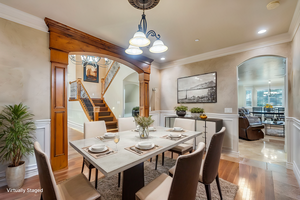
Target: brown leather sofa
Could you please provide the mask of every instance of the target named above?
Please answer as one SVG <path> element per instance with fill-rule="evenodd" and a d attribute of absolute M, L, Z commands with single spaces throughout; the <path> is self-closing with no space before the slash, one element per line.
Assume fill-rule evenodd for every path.
<path fill-rule="evenodd" d="M 258 140 L 262 138 L 264 138 L 264 134 L 262 130 L 263 128 L 264 130 L 264 125 L 260 124 L 256 124 L 250 125 L 248 118 L 244 116 L 240 116 L 239 119 L 239 138 L 249 140 Z"/>

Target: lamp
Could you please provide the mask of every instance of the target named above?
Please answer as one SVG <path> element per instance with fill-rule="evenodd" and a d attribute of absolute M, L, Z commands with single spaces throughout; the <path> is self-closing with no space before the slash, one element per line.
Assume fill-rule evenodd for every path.
<path fill-rule="evenodd" d="M 98 66 L 102 67 L 103 68 L 107 68 L 112 62 L 113 61 L 107 58 L 104 58 L 106 63 L 102 64 L 98 62 L 101 60 L 101 57 L 86 55 L 81 55 L 80 58 L 81 58 L 80 61 L 76 60 L 76 55 L 69 55 L 69 57 L 72 63 L 77 64 L 82 64 L 83 66 L 90 65 L 94 66 L 96 68 Z"/>
<path fill-rule="evenodd" d="M 148 50 L 153 53 L 160 53 L 164 52 L 168 50 L 168 47 L 164 45 L 164 44 L 160 39 L 160 35 L 158 34 L 153 30 L 151 30 L 147 32 L 147 22 L 145 12 L 145 4 L 147 7 L 147 9 L 151 9 L 157 5 L 159 1 L 147 0 L 139 1 L 135 1 L 129 0 L 129 1 L 135 8 L 142 9 L 143 11 L 142 18 L 139 25 L 138 26 L 138 31 L 134 34 L 133 38 L 129 40 L 129 44 L 130 44 L 129 48 L 125 50 L 126 53 L 132 55 L 138 55 L 142 53 L 143 51 L 138 47 L 145 47 L 149 45 L 151 43 L 148 37 L 151 36 L 156 38 L 156 40 L 153 44 L 153 46 Z M 134 48 L 137 47 L 139 48 Z"/>

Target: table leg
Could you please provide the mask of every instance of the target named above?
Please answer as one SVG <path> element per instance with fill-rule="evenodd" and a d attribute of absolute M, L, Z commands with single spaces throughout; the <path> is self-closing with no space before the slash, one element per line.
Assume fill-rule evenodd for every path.
<path fill-rule="evenodd" d="M 143 187 L 144 187 L 144 163 L 141 163 L 131 168 L 124 171 L 123 174 L 122 195 L 122 200 L 135 200 L 135 193 Z"/>

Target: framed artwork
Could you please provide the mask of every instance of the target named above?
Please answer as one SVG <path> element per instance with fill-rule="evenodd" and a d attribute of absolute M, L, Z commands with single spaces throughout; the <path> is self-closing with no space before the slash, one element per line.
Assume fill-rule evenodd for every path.
<path fill-rule="evenodd" d="M 88 63 L 84 63 L 83 66 L 84 81 L 89 82 L 99 83 L 99 66 L 97 65 L 98 66 L 91 65 Z"/>
<path fill-rule="evenodd" d="M 216 103 L 217 101 L 217 72 L 210 72 L 212 73 L 208 73 L 179 78 L 177 80 L 177 100 L 178 104 L 185 103 Z"/>

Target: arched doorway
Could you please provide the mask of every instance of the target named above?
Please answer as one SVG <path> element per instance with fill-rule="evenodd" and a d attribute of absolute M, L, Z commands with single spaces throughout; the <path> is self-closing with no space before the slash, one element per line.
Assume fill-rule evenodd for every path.
<path fill-rule="evenodd" d="M 68 56 L 70 52 L 74 53 L 89 52 L 100 55 L 104 55 L 111 59 L 119 62 L 133 69 L 139 74 L 140 96 L 140 115 L 147 116 L 149 115 L 149 84 L 151 69 L 151 63 L 153 60 L 143 56 L 130 56 L 125 53 L 125 49 L 123 48 L 82 32 L 50 19 L 45 18 L 45 21 L 49 29 L 49 43 L 51 67 L 51 147 L 51 152 L 50 157 L 52 169 L 56 170 L 64 168 L 68 166 L 68 147 L 67 124 L 67 76 Z"/>
<path fill-rule="evenodd" d="M 288 109 L 288 97 L 287 93 L 288 89 L 287 78 L 287 59 L 284 57 L 272 55 L 265 55 L 251 58 L 238 65 L 237 69 L 238 79 L 238 99 L 239 121 L 239 149 L 240 157 L 272 163 L 285 165 L 287 161 L 287 154 L 285 148 L 286 139 L 285 138 L 285 116 L 287 116 Z M 250 130 L 250 127 L 257 127 Z"/>

